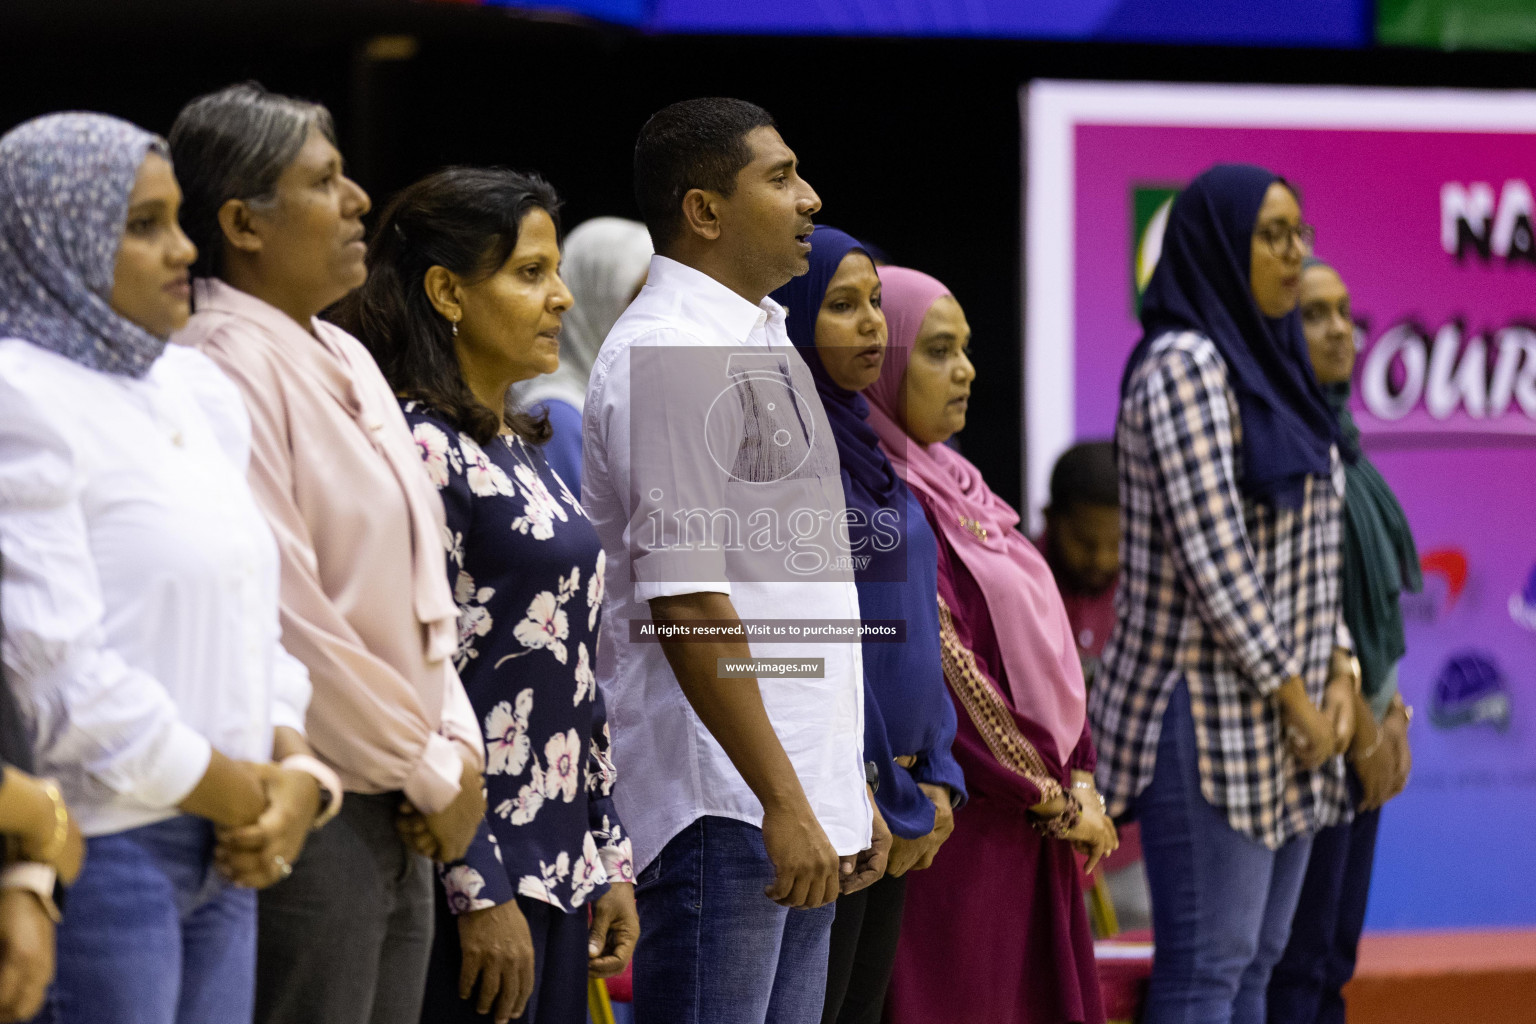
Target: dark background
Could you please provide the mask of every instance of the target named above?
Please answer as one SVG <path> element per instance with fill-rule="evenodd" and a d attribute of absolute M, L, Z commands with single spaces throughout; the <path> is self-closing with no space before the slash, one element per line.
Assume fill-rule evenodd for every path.
<path fill-rule="evenodd" d="M 366 0 L 4 0 L 0 10 L 0 131 L 32 115 L 68 108 L 108 111 L 164 133 L 187 98 L 244 78 L 325 103 L 333 110 L 353 174 L 381 205 L 391 192 L 431 169 L 452 162 L 499 163 L 542 172 L 565 196 L 567 227 L 598 213 L 636 216 L 629 179 L 633 137 L 648 114 L 674 99 L 723 93 L 754 100 L 772 111 L 825 205 L 819 219 L 881 245 L 894 260 L 932 273 L 954 289 L 972 324 L 978 376 L 963 445 L 999 493 L 1016 502 L 1020 493 L 1020 86 L 1033 78 L 1531 88 L 1536 66 L 1526 55 L 1380 49 L 1339 51 L 1007 41 L 761 37 L 655 37 L 588 23 L 531 20 L 502 10 Z M 380 35 L 408 35 L 407 43 L 369 44 Z"/>

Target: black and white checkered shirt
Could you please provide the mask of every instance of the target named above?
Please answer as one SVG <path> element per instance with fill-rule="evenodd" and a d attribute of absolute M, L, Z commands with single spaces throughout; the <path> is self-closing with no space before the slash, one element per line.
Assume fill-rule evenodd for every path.
<path fill-rule="evenodd" d="M 1241 428 L 1237 400 L 1227 381 L 1226 364 L 1211 341 L 1198 333 L 1170 333 L 1159 338 L 1131 379 L 1119 413 L 1117 439 L 1122 531 L 1122 570 L 1116 600 L 1117 624 L 1090 697 L 1090 715 L 1099 754 L 1098 782 L 1113 815 L 1122 813 L 1153 777 L 1163 712 L 1179 677 L 1186 679 L 1194 718 L 1203 796 L 1238 830 L 1273 848 L 1350 816 L 1340 756 L 1313 773 L 1299 768 L 1286 750 L 1279 711 L 1269 696 L 1290 676 L 1301 675 L 1314 702 L 1320 705 L 1340 617 L 1342 466 L 1334 452 L 1332 480 L 1308 479 L 1300 508 L 1276 508 L 1249 500 L 1238 489 Z"/>

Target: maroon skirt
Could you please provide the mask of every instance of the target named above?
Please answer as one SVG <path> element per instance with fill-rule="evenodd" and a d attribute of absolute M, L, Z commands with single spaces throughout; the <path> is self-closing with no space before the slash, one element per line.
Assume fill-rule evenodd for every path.
<path fill-rule="evenodd" d="M 955 814 L 956 827 L 929 869 L 909 873 L 905 913 L 885 1017 L 886 1024 L 1099 1024 L 1105 1020 L 1091 933 L 1076 856 L 1067 843 L 1038 836 L 1018 804 L 973 793 L 970 802 Z"/>

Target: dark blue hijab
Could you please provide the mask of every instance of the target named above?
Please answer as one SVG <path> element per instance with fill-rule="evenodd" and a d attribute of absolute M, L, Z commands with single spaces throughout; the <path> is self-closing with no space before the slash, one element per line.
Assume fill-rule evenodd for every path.
<path fill-rule="evenodd" d="M 1284 180 L 1268 170 L 1249 165 L 1217 165 L 1196 178 L 1174 201 L 1164 237 L 1161 255 L 1142 302 L 1143 337 L 1130 357 L 1122 382 L 1122 393 L 1155 339 L 1170 331 L 1194 331 L 1210 338 L 1226 363 L 1229 381 L 1237 397 L 1242 427 L 1241 489 L 1253 499 L 1277 506 L 1295 507 L 1301 503 L 1306 477 L 1330 475 L 1330 446 L 1338 440 L 1338 425 L 1313 374 L 1298 311 L 1274 320 L 1262 314 L 1251 294 L 1250 276 L 1252 236 L 1269 185 Z"/>
<path fill-rule="evenodd" d="M 844 257 L 855 251 L 867 256 L 867 250 L 854 238 L 835 228 L 817 225 L 810 238 L 809 271 L 772 293 L 771 297 L 787 308 L 786 327 L 790 339 L 800 352 L 814 378 L 833 431 L 842 468 L 857 486 L 846 488 L 848 504 L 871 516 L 877 508 L 899 507 L 900 479 L 880 448 L 878 435 L 867 421 L 869 412 L 865 398 L 836 384 L 828 374 L 815 347 L 815 326 L 827 289 Z"/>
<path fill-rule="evenodd" d="M 875 801 L 892 832 L 910 840 L 927 834 L 934 828 L 934 805 L 919 787 L 923 782 L 948 786 L 957 807 L 965 798 L 964 776 L 951 751 L 958 721 L 944 681 L 937 604 L 938 543 L 921 507 L 883 453 L 864 398 L 837 385 L 827 373 L 815 346 L 815 326 L 830 282 L 849 252 L 869 253 L 855 239 L 836 229 L 819 225 L 811 236 L 810 270 L 771 295 L 787 308 L 786 330 L 814 377 L 836 440 L 847 507 L 863 513 L 848 524 L 851 547 L 870 556 L 854 570 L 862 619 L 905 622 L 906 639 L 898 643 L 862 642 L 865 683 L 864 757 L 880 770 Z M 871 541 L 877 511 L 898 514 L 892 526 L 901 540 L 893 549 Z M 919 757 L 913 769 L 903 769 L 893 758 L 910 754 Z"/>

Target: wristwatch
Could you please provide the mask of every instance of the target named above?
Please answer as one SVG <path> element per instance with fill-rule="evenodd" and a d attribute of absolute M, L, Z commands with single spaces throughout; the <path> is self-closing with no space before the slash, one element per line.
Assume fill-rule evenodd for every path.
<path fill-rule="evenodd" d="M 878 792 L 879 784 L 879 774 L 877 764 L 873 761 L 866 761 L 864 764 L 864 770 L 866 782 L 872 793 Z"/>
<path fill-rule="evenodd" d="M 18 889 L 28 891 L 37 898 L 45 912 L 56 926 L 61 920 L 64 901 L 64 889 L 54 869 L 48 865 L 34 862 L 21 862 L 6 866 L 0 873 L 0 889 Z"/>

